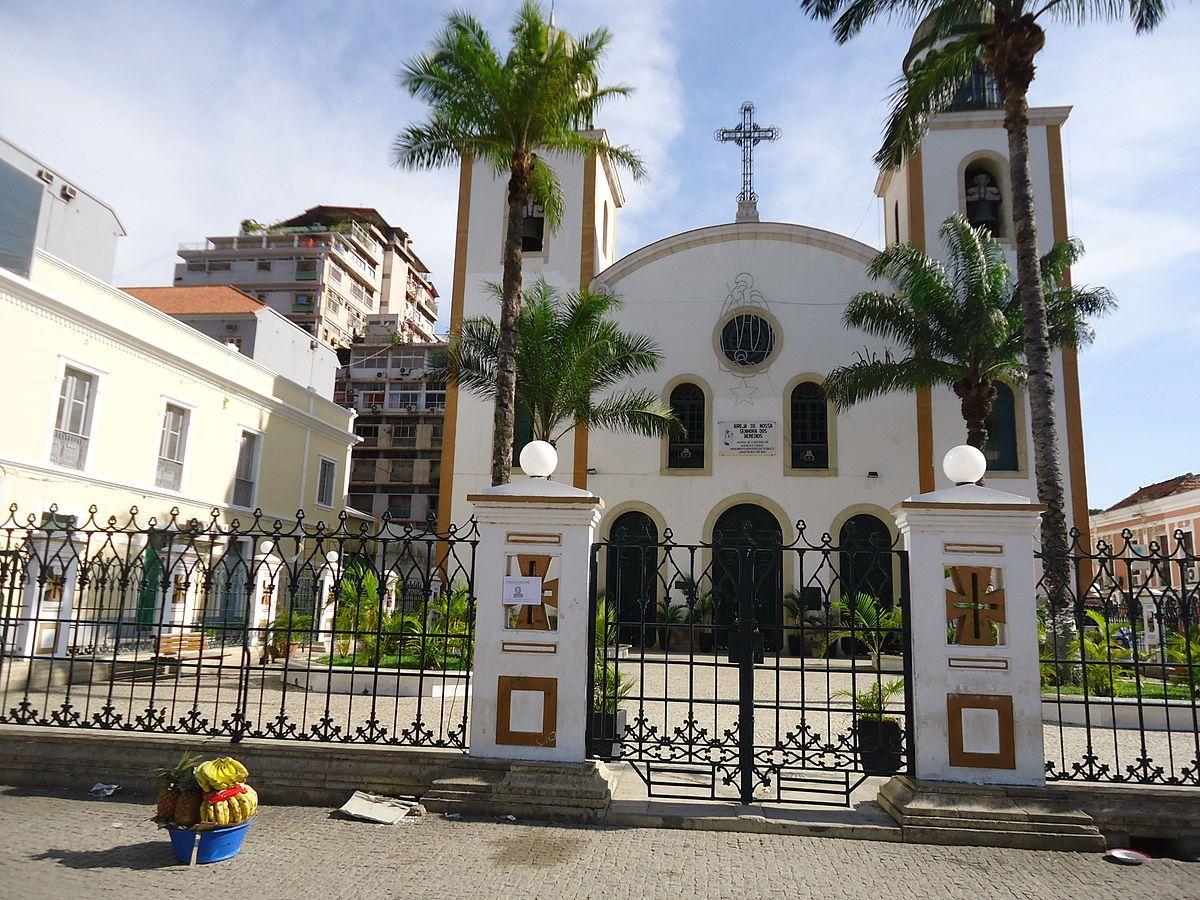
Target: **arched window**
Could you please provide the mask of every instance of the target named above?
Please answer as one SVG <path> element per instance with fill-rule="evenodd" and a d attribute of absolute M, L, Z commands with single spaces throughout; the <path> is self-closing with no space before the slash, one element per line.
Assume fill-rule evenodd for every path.
<path fill-rule="evenodd" d="M 996 395 L 992 410 L 986 421 L 988 436 L 984 452 L 988 463 L 988 469 L 992 471 L 1017 471 L 1019 467 L 1015 396 L 1011 387 L 1003 382 L 994 382 Z"/>
<path fill-rule="evenodd" d="M 825 469 L 829 467 L 829 437 L 828 406 L 825 394 L 821 386 L 813 382 L 802 382 L 793 389 L 790 399 L 791 426 L 790 430 L 791 452 L 791 467 L 795 469 Z"/>
<path fill-rule="evenodd" d="M 998 176 L 992 166 L 979 159 L 969 164 L 964 171 L 965 216 L 973 227 L 986 227 L 996 237 L 1003 236 L 1005 232 L 1004 223 L 1003 196 Z"/>
<path fill-rule="evenodd" d="M 878 518 L 868 513 L 861 513 L 849 518 L 839 531 L 839 570 L 842 597 L 849 599 L 861 593 L 869 595 L 883 606 L 891 607 L 894 603 L 892 536 L 886 524 Z"/>
<path fill-rule="evenodd" d="M 643 512 L 631 511 L 621 514 L 614 522 L 609 533 L 605 593 L 607 600 L 606 615 L 610 624 L 617 626 L 619 642 L 641 646 L 652 644 L 658 633 L 656 618 L 658 599 L 658 530 L 652 519 Z"/>
<path fill-rule="evenodd" d="M 682 433 L 676 432 L 669 438 L 668 451 L 668 468 L 683 469 L 703 468 L 705 464 L 705 442 L 706 426 L 705 397 L 700 387 L 692 383 L 683 383 L 672 389 L 669 399 L 669 404 L 674 414 L 683 426 Z"/>
<path fill-rule="evenodd" d="M 514 422 L 512 466 L 519 466 L 520 453 L 526 445 L 533 440 L 533 421 L 529 413 L 522 405 L 518 404 L 516 410 Z"/>

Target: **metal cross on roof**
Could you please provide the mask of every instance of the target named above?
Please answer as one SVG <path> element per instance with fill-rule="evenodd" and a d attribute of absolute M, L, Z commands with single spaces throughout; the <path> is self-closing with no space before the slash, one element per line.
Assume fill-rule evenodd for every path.
<path fill-rule="evenodd" d="M 738 127 L 717 129 L 713 136 L 719 142 L 733 142 L 742 148 L 742 190 L 738 198 L 739 202 L 738 221 L 758 221 L 756 204 L 757 196 L 753 189 L 753 147 L 761 141 L 777 141 L 781 135 L 781 130 L 777 127 L 761 127 L 752 120 L 755 109 L 753 102 L 747 101 L 741 105 L 742 121 Z"/>

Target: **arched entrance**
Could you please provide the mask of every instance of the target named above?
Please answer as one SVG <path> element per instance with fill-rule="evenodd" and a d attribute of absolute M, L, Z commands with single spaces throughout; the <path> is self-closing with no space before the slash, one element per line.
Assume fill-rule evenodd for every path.
<path fill-rule="evenodd" d="M 630 511 L 619 515 L 610 529 L 605 584 L 610 600 L 608 609 L 615 610 L 619 643 L 645 647 L 654 642 L 659 629 L 646 625 L 656 621 L 658 552 L 658 530 L 652 519 L 644 512 Z"/>
<path fill-rule="evenodd" d="M 760 631 L 764 636 L 764 650 L 774 652 L 780 645 L 780 627 L 782 623 L 782 531 L 778 520 L 766 509 L 754 503 L 742 503 L 732 507 L 721 514 L 714 526 L 712 540 L 712 577 L 714 612 L 718 646 L 727 647 L 739 610 L 739 586 L 743 571 L 749 571 L 748 581 L 754 613 Z"/>
<path fill-rule="evenodd" d="M 850 517 L 840 529 L 838 542 L 840 550 L 839 562 L 842 596 L 848 600 L 860 593 L 867 594 L 889 608 L 896 603 L 892 568 L 894 555 L 891 551 L 893 538 L 886 524 L 874 515 L 863 513 Z"/>

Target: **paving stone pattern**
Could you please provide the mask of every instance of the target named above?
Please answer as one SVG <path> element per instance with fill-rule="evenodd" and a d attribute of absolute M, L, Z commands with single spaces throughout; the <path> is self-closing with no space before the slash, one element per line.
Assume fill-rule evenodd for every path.
<path fill-rule="evenodd" d="M 171 897 L 339 898 L 412 897 L 577 897 L 878 898 L 933 897 L 976 898 L 1200 898 L 1200 865 L 1159 858 L 1137 869 L 1114 866 L 1097 855 L 895 844 L 848 840 L 666 830 L 561 827 L 447 819 L 431 815 L 394 828 L 342 820 L 321 809 L 268 807 L 260 813 L 241 855 L 229 862 L 192 869 L 175 864 L 165 835 L 147 820 L 151 800 L 94 800 L 0 789 L 0 898 L 118 897 L 128 900 Z"/>

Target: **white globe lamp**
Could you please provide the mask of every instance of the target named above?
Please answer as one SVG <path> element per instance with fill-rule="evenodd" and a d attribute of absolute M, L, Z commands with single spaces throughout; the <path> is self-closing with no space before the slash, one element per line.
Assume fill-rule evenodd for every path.
<path fill-rule="evenodd" d="M 269 555 L 274 551 L 275 543 L 270 540 L 264 540 L 259 545 L 258 551 L 260 555 Z"/>
<path fill-rule="evenodd" d="M 987 465 L 985 455 L 978 449 L 968 445 L 961 445 L 953 448 L 946 453 L 943 462 L 943 470 L 946 476 L 957 485 L 975 484 L 983 478 L 986 472 Z"/>
<path fill-rule="evenodd" d="M 527 443 L 521 451 L 519 458 L 520 467 L 526 475 L 532 478 L 547 478 L 555 471 L 558 461 L 558 455 L 553 445 L 546 441 L 537 440 Z"/>

